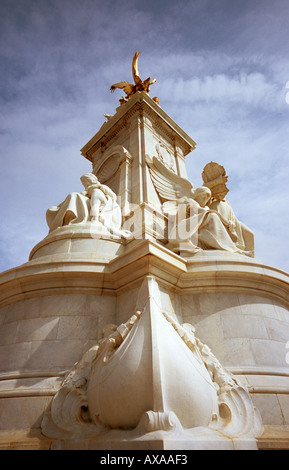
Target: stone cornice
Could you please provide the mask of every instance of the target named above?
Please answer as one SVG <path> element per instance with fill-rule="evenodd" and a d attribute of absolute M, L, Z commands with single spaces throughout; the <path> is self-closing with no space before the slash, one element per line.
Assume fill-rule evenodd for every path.
<path fill-rule="evenodd" d="M 109 143 L 122 129 L 126 128 L 129 120 L 137 113 L 140 117 L 146 115 L 153 120 L 154 126 L 169 137 L 171 141 L 177 145 L 182 149 L 184 156 L 191 152 L 196 146 L 195 141 L 184 132 L 169 116 L 163 109 L 159 106 L 144 92 L 138 92 L 126 103 L 117 108 L 116 112 L 108 121 L 103 124 L 99 130 L 81 150 L 81 154 L 92 162 L 92 156 L 100 147 L 106 147 Z"/>
<path fill-rule="evenodd" d="M 57 255 L 45 257 L 31 261 L 17 268 L 5 272 L 0 275 L 0 302 L 4 305 L 11 302 L 21 300 L 32 295 L 48 295 L 59 292 L 66 292 L 104 293 L 108 295 L 116 295 L 128 286 L 142 281 L 144 277 L 152 275 L 161 283 L 181 294 L 208 292 L 238 292 L 264 296 L 275 299 L 288 307 L 289 303 L 289 275 L 283 271 L 263 265 L 255 260 L 238 255 L 222 256 L 222 254 L 209 252 L 209 256 L 201 254 L 186 260 L 173 253 L 153 240 L 141 240 L 130 243 L 123 254 L 105 262 L 82 257 L 69 260 Z"/>

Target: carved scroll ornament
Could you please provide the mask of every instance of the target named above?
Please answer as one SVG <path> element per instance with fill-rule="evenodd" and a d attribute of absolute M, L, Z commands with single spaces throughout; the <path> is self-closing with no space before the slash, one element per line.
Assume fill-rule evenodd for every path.
<path fill-rule="evenodd" d="M 227 443 L 239 439 L 253 441 L 263 430 L 260 415 L 253 405 L 248 390 L 233 376 L 225 370 L 209 348 L 196 337 L 194 327 L 189 324 L 180 324 L 174 319 L 160 310 L 158 285 L 152 278 L 148 283 L 148 299 L 144 309 L 136 311 L 127 322 L 118 326 L 108 325 L 103 338 L 83 356 L 67 375 L 61 386 L 43 420 L 42 431 L 46 436 L 56 440 L 83 438 L 106 439 L 141 439 L 155 436 L 164 431 L 172 434 L 172 438 L 185 439 L 199 442 L 201 435 L 204 439 L 223 440 Z"/>

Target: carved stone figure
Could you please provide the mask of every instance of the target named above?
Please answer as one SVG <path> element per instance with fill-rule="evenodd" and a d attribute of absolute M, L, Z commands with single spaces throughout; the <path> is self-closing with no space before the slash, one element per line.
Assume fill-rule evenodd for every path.
<path fill-rule="evenodd" d="M 212 195 L 211 190 L 207 187 L 203 186 L 194 190 L 191 182 L 175 174 L 168 169 L 155 157 L 151 160 L 147 155 L 147 160 L 154 185 L 163 203 L 163 209 L 169 220 L 168 233 L 169 245 L 175 252 L 184 253 L 195 253 L 201 249 L 208 250 L 221 250 L 251 256 L 253 255 L 253 250 L 247 250 L 245 244 L 237 243 L 239 239 L 232 237 L 232 233 L 228 229 L 233 223 L 228 222 L 225 213 L 223 216 L 221 210 L 217 210 L 211 205 Z M 240 228 L 240 223 L 238 226 L 236 216 L 234 219 L 234 227 Z"/>
<path fill-rule="evenodd" d="M 210 204 L 209 203 L 210 208 L 218 213 L 232 240 L 239 249 L 249 252 L 254 256 L 255 249 L 254 244 L 254 234 L 248 227 L 237 219 L 231 206 L 225 197 L 229 190 L 226 186 L 226 184 L 228 177 L 223 167 L 217 163 L 211 162 L 204 167 L 202 174 L 204 185 L 211 189 L 212 197 Z"/>
<path fill-rule="evenodd" d="M 81 193 L 74 192 L 69 194 L 63 202 L 57 206 L 52 206 L 47 210 L 46 217 L 50 232 L 60 227 L 88 222 L 94 223 L 97 228 L 97 226 L 104 227 L 109 232 L 121 236 L 131 236 L 130 232 L 121 230 L 122 218 L 120 206 L 117 202 L 117 196 L 108 186 L 101 184 L 96 176 L 92 173 L 87 173 L 80 178 L 84 186 L 85 190 Z"/>
<path fill-rule="evenodd" d="M 155 78 L 151 80 L 151 77 L 149 77 L 143 81 L 141 79 L 139 75 L 138 68 L 138 59 L 141 52 L 137 51 L 134 55 L 132 63 L 132 73 L 135 84 L 132 84 L 128 82 L 124 81 L 113 84 L 110 88 L 111 92 L 114 92 L 116 88 L 123 89 L 126 94 L 126 99 L 128 100 L 134 94 L 138 91 L 143 91 L 149 93 L 150 89 L 150 85 L 156 82 Z"/>

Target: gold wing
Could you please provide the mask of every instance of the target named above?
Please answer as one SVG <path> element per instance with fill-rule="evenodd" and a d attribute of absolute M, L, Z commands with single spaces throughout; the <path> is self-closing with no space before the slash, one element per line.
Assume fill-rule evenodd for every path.
<path fill-rule="evenodd" d="M 133 90 L 134 89 L 134 85 L 129 83 L 130 82 L 123 81 L 121 82 L 119 82 L 112 85 L 111 86 L 110 88 L 111 92 L 114 92 L 116 88 L 119 88 L 124 90 L 127 94 Z"/>
<path fill-rule="evenodd" d="M 137 85 L 142 83 L 142 81 L 139 75 L 138 68 L 138 59 L 141 52 L 139 51 L 137 51 L 134 55 L 132 63 L 132 73 L 135 84 Z"/>
<path fill-rule="evenodd" d="M 148 165 L 153 184 L 162 201 L 163 202 L 170 201 L 174 201 L 176 202 L 180 199 L 184 197 L 189 198 L 193 198 L 193 187 L 192 183 L 188 180 L 181 177 L 168 169 L 154 156 L 152 160 L 149 156 L 146 156 L 146 160 Z"/>

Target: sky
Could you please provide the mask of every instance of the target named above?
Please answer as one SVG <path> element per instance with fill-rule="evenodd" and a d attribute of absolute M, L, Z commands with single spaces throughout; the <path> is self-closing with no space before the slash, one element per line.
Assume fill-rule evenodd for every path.
<path fill-rule="evenodd" d="M 162 109 L 196 141 L 198 147 L 186 157 L 188 177 L 195 187 L 202 185 L 201 170 L 211 160 L 225 166 L 228 177 L 228 198 L 237 217 L 255 232 L 256 258 L 260 262 L 289 272 L 289 223 L 288 218 L 289 196 L 289 57 L 288 36 L 289 0 L 147 0 L 0 0 L 1 67 L 0 178 L 0 272 L 27 263 L 31 249 L 48 234 L 45 213 L 50 206 L 59 204 L 70 192 L 83 190 L 79 177 L 91 169 L 91 164 L 80 154 L 80 150 L 105 122 L 104 114 L 114 114 L 122 92 L 110 93 L 110 85 L 121 80 L 132 81 L 131 64 L 135 51 L 140 50 L 139 69 L 141 77 L 153 76 L 158 80 L 151 88 L 150 97 L 158 96 Z"/>

